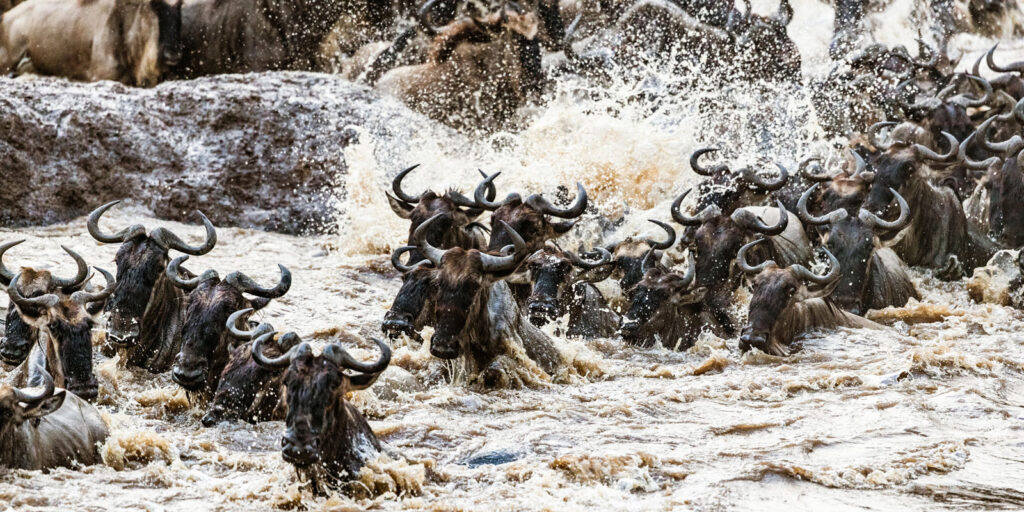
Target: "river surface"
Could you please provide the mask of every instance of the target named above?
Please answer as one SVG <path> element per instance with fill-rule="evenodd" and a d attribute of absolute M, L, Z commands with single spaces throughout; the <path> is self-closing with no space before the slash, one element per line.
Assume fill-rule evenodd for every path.
<path fill-rule="evenodd" d="M 386 447 L 385 454 L 368 465 L 355 492 L 314 498 L 279 453 L 282 422 L 201 427 L 202 413 L 168 377 L 123 369 L 116 360 L 95 355 L 101 388 L 98 404 L 112 432 L 102 451 L 105 464 L 76 470 L 0 471 L 0 509 L 29 510 L 245 511 L 283 509 L 330 510 L 863 510 L 1024 509 L 1024 314 L 1005 306 L 972 303 L 962 282 L 945 283 L 913 270 L 923 301 L 875 315 L 889 327 L 883 331 L 839 330 L 809 337 L 790 358 L 738 353 L 735 341 L 706 336 L 687 352 L 630 348 L 617 339 L 557 341 L 573 362 L 563 374 L 523 389 L 483 391 L 458 385 L 433 385 L 379 397 L 373 388 L 352 396 Z M 588 91 L 586 84 L 564 84 L 553 100 L 533 113 L 522 131 L 481 138 L 438 138 L 425 131 L 407 153 L 382 159 L 369 136 L 347 149 L 338 234 L 303 238 L 223 226 L 214 252 L 188 261 L 190 270 L 244 271 L 261 283 L 276 283 L 278 262 L 294 271 L 292 291 L 259 314 L 281 330 L 294 330 L 317 346 L 340 337 L 379 335 L 379 324 L 401 283 L 389 263 L 389 251 L 403 243 L 408 225 L 391 212 L 382 194 L 395 170 L 418 161 L 423 168 L 407 180 L 406 190 L 475 186 L 476 168 L 500 172 L 499 193 L 515 189 L 553 193 L 556 186 L 582 181 L 601 214 L 627 220 L 615 238 L 647 230 L 645 218 L 667 219 L 670 199 L 696 181 L 685 162 L 692 150 L 707 142 L 727 144 L 740 156 L 762 154 L 789 162 L 832 145 L 822 134 L 806 91 L 796 87 L 767 91 L 728 88 L 700 97 L 663 96 L 656 102 L 632 101 L 639 93 L 670 91 L 672 78 L 652 69 L 648 82 Z M 15 230 L 0 227 L 0 240 L 28 238 L 4 258 L 13 266 L 23 264 L 73 272 L 61 243 L 78 250 L 91 263 L 113 270 L 116 246 L 98 244 L 86 234 L 84 217 L 65 224 Z M 824 52 L 831 35 L 832 8 L 813 0 L 797 0 L 789 31 L 802 49 L 806 77 L 824 76 L 830 67 Z M 880 41 L 914 45 L 913 2 L 898 0 L 871 20 Z M 130 202 L 104 216 L 105 227 L 141 222 L 151 229 L 163 225 L 191 241 L 203 232 L 198 226 L 162 221 Z M 392 362 L 423 381 L 446 368 L 423 347 L 399 339 Z M 596 215 L 589 214 L 568 237 L 568 247 L 597 243 Z M 951 46 L 975 54 L 993 43 L 988 39 L 959 35 Z M 715 115 L 701 115 L 700 104 L 711 97 L 722 109 Z M 774 2 L 754 2 L 757 12 L 772 11 Z M 354 353 L 371 358 L 369 343 Z M 1021 44 L 1010 42 L 1011 53 L 1019 56 Z M 741 291 L 737 311 L 747 306 Z"/>

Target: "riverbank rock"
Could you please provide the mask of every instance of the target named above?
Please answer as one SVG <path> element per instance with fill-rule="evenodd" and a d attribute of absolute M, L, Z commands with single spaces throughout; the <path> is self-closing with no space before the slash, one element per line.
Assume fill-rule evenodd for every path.
<path fill-rule="evenodd" d="M 92 208 L 114 199 L 131 198 L 163 218 L 191 222 L 199 208 L 218 226 L 239 226 L 290 233 L 333 231 L 347 171 L 344 149 L 358 140 L 360 132 L 374 139 L 379 161 L 391 161 L 390 155 L 401 155 L 417 132 L 442 130 L 437 125 L 394 100 L 381 98 L 374 92 L 331 75 L 311 73 L 261 73 L 168 82 L 151 89 L 130 88 L 113 82 L 85 84 L 50 78 L 22 80 L 0 79 L 0 226 L 23 226 L 62 222 L 88 213 Z"/>

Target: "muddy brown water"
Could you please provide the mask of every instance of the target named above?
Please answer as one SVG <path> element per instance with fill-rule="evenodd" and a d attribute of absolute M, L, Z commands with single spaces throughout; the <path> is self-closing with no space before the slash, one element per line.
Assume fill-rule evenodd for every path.
<path fill-rule="evenodd" d="M 855 510 L 1024 509 L 1024 356 L 1024 315 L 1012 308 L 970 302 L 963 282 L 945 283 L 914 270 L 923 301 L 874 314 L 890 327 L 884 331 L 842 330 L 811 335 L 789 359 L 737 352 L 736 341 L 705 336 L 687 353 L 628 348 L 618 339 L 557 341 L 572 362 L 564 373 L 523 389 L 483 391 L 458 384 L 415 387 L 380 399 L 378 386 L 352 396 L 387 449 L 365 469 L 351 495 L 311 496 L 278 452 L 283 423 L 200 425 L 202 413 L 168 377 L 123 369 L 117 360 L 96 356 L 101 389 L 98 404 L 111 428 L 111 437 L 101 449 L 105 464 L 73 470 L 0 471 L 0 510 L 150 510 L 240 511 L 304 508 L 310 510 Z M 725 116 L 736 128 L 718 136 L 689 99 L 676 99 L 659 108 L 638 108 L 623 99 L 637 92 L 624 85 L 596 99 L 563 94 L 533 115 L 524 131 L 480 140 L 438 140 L 423 132 L 406 153 L 382 159 L 369 136 L 345 150 L 346 177 L 338 236 L 297 237 L 237 228 L 220 228 L 217 249 L 187 262 L 190 269 L 242 270 L 261 282 L 274 282 L 279 262 L 295 273 L 293 289 L 260 314 L 281 330 L 294 330 L 316 345 L 341 338 L 373 336 L 400 283 L 388 261 L 389 251 L 403 242 L 407 226 L 390 212 L 382 194 L 390 175 L 407 162 L 423 162 L 425 170 L 407 179 L 409 189 L 472 186 L 476 167 L 504 171 L 501 187 L 552 193 L 556 185 L 583 181 L 602 215 L 626 218 L 616 237 L 644 231 L 647 217 L 667 219 L 670 199 L 695 179 L 684 162 L 694 148 L 719 136 L 751 155 L 765 150 L 758 138 L 786 139 L 766 151 L 811 151 L 829 147 L 800 90 L 770 100 L 733 91 Z M 116 247 L 92 241 L 81 218 L 63 224 L 14 230 L 0 227 L 0 240 L 29 239 L 8 253 L 7 261 L 72 271 L 60 244 L 78 249 L 90 263 L 112 269 Z M 791 32 L 804 52 L 807 76 L 825 74 L 824 48 L 830 36 L 831 8 L 813 0 L 798 0 Z M 421 347 L 399 340 L 392 362 L 423 382 L 439 372 L 455 373 Z M 195 226 L 158 220 L 141 206 L 129 204 L 106 215 L 104 225 L 166 226 L 192 240 L 202 231 Z M 881 40 L 912 44 L 916 27 L 895 15 L 872 19 Z M 594 243 L 599 230 L 592 214 L 568 238 L 568 246 Z M 953 46 L 975 53 L 990 46 L 990 40 L 961 35 Z M 897 14 L 912 11 L 913 2 L 897 1 L 890 6 Z M 757 124 L 774 112 L 786 118 L 766 127 Z M 358 344 L 355 354 L 371 357 L 370 344 Z M 746 300 L 742 292 L 735 309 L 742 315 Z"/>

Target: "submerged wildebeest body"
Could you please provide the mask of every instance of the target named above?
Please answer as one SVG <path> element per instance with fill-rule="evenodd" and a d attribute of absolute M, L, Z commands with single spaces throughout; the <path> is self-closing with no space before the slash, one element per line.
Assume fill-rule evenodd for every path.
<path fill-rule="evenodd" d="M 280 405 L 280 394 L 283 384 L 284 369 L 261 366 L 251 355 L 252 341 L 264 334 L 274 333 L 273 326 L 265 322 L 249 329 L 239 328 L 238 320 L 253 313 L 252 307 L 232 313 L 228 318 L 226 327 L 230 335 L 241 342 L 229 349 L 228 360 L 221 374 L 209 409 L 202 419 L 203 425 L 209 427 L 223 421 L 245 421 L 251 423 L 284 419 L 283 409 Z M 291 349 L 297 338 L 293 336 L 281 336 L 273 344 L 263 344 L 263 355 L 272 358 L 279 357 Z"/>
<path fill-rule="evenodd" d="M 544 81 L 541 65 L 541 50 L 538 38 L 538 22 L 534 13 L 523 13 L 504 6 L 501 13 L 494 13 L 482 19 L 460 19 L 438 29 L 425 63 L 397 67 L 384 74 L 376 84 L 377 89 L 396 97 L 415 110 L 458 129 L 500 129 L 510 124 L 517 110 L 531 99 L 539 97 Z"/>
<path fill-rule="evenodd" d="M 105 309 L 109 312 L 107 340 L 114 346 L 127 349 L 126 360 L 127 366 L 144 368 L 153 373 L 161 373 L 170 369 L 174 357 L 180 350 L 182 319 L 186 295 L 166 277 L 165 270 L 170 260 L 169 251 L 174 250 L 193 256 L 205 254 L 214 248 L 217 239 L 214 227 L 207 217 L 198 211 L 206 231 L 206 238 L 200 246 L 189 246 L 166 228 L 158 228 L 147 234 L 144 225 L 133 225 L 113 234 L 103 232 L 98 225 L 102 214 L 121 201 L 114 201 L 98 208 L 90 214 L 87 224 L 89 232 L 98 242 L 121 244 L 116 255 L 117 283 Z M 196 276 L 189 274 L 184 277 L 190 279 Z"/>
<path fill-rule="evenodd" d="M 588 338 L 612 336 L 618 329 L 619 317 L 611 309 L 603 295 L 592 283 L 604 280 L 610 272 L 611 254 L 603 249 L 598 249 L 602 259 L 595 261 L 587 261 L 570 251 L 563 250 L 551 243 L 529 256 L 524 263 L 525 273 L 515 279 L 529 282 L 532 291 L 527 300 L 530 322 L 540 327 L 567 314 L 566 336 Z"/>
<path fill-rule="evenodd" d="M 42 389 L 35 392 L 0 385 L 0 467 L 11 469 L 38 470 L 59 467 L 72 467 L 76 465 L 92 465 L 102 462 L 97 446 L 107 438 L 108 430 L 97 409 L 77 396 L 55 388 L 54 381 L 44 374 Z"/>
<path fill-rule="evenodd" d="M 9 73 L 24 59 L 29 59 L 31 70 L 37 73 L 87 81 L 114 80 L 130 85 L 153 86 L 180 57 L 181 5 L 179 0 L 172 4 L 162 0 L 95 0 L 84 2 L 77 0 L 28 0 L 0 16 L 0 73 Z"/>
<path fill-rule="evenodd" d="M 424 285 L 418 287 L 404 286 L 395 302 L 404 304 L 408 309 L 424 310 L 428 305 L 432 311 L 425 313 L 436 330 L 429 343 L 431 354 L 441 359 L 461 361 L 467 381 L 479 380 L 488 387 L 518 383 L 514 375 L 510 375 L 502 365 L 507 359 L 522 365 L 517 356 L 522 353 L 542 371 L 551 377 L 562 364 L 562 358 L 547 335 L 528 321 L 505 279 L 512 275 L 526 256 L 526 242 L 506 223 L 498 227 L 509 232 L 512 244 L 502 250 L 500 255 L 462 248 L 438 249 L 424 240 L 423 235 L 436 218 L 432 218 L 422 225 L 413 236 L 419 250 L 428 259 L 409 271 L 421 272 Z M 408 247 L 397 250 L 407 251 Z"/>
<path fill-rule="evenodd" d="M 282 297 L 291 287 L 291 272 L 280 264 L 281 281 L 272 288 L 259 287 L 251 278 L 240 272 L 232 272 L 223 281 L 212 269 L 193 279 L 183 278 L 179 273 L 180 264 L 189 256 L 178 256 L 167 266 L 166 277 L 177 287 L 188 292 L 182 323 L 180 350 L 176 357 L 171 373 L 174 381 L 189 391 L 209 396 L 217 389 L 220 377 L 228 362 L 232 339 L 227 328 L 227 320 L 233 312 L 244 309 L 259 310 L 265 307 L 272 299 Z M 256 296 L 252 300 L 245 295 Z"/>
<path fill-rule="evenodd" d="M 804 193 L 798 206 L 798 214 L 806 226 L 825 226 L 827 230 L 824 234 L 825 245 L 840 263 L 841 271 L 838 285 L 832 293 L 831 298 L 839 307 L 856 315 L 861 315 L 872 309 L 879 309 L 891 306 L 903 307 L 911 298 L 921 299 L 901 260 L 893 250 L 881 246 L 875 232 L 898 231 L 910 224 L 911 217 L 908 204 L 897 192 L 892 191 L 900 208 L 899 217 L 894 221 L 887 221 L 862 208 L 855 216 L 845 208 L 840 207 L 825 215 L 817 216 L 808 212 L 807 201 L 819 186 L 815 184 Z"/>
<path fill-rule="evenodd" d="M 274 336 L 274 332 L 266 332 L 254 340 L 251 351 L 253 359 L 261 366 L 277 371 L 283 370 L 284 402 L 287 408 L 286 429 L 282 439 L 282 453 L 285 460 L 293 465 L 313 483 L 314 492 L 322 492 L 327 488 L 339 488 L 346 482 L 356 479 L 362 466 L 380 452 L 381 445 L 361 413 L 345 399 L 347 393 L 369 388 L 390 363 L 391 351 L 387 344 L 377 339 L 373 340 L 382 353 L 376 362 L 368 363 L 359 362 L 337 343 L 329 343 L 319 355 L 314 355 L 309 343 L 301 342 L 294 333 L 286 333 L 281 337 L 293 339 L 283 343 L 295 346 L 277 357 L 265 353 L 264 347 Z"/>
<path fill-rule="evenodd" d="M 624 341 L 635 346 L 650 347 L 659 342 L 665 347 L 672 350 L 685 350 L 691 348 L 701 332 L 708 331 L 724 336 L 728 334 L 711 310 L 701 307 L 707 288 L 694 286 L 696 268 L 693 256 L 689 258 L 687 271 L 683 274 L 655 265 L 655 251 L 651 248 L 643 260 L 644 277 L 629 292 L 630 305 L 628 311 L 622 318 L 621 330 Z"/>
<path fill-rule="evenodd" d="M 781 268 L 771 259 L 754 266 L 747 261 L 747 252 L 765 239 L 759 239 L 744 245 L 738 254 L 737 261 L 742 271 L 750 276 L 752 293 L 747 321 L 739 340 L 739 349 L 745 352 L 754 347 L 770 355 L 785 356 L 790 354 L 790 345 L 798 336 L 818 329 L 834 329 L 838 327 L 865 328 L 881 328 L 878 324 L 840 309 L 829 297 L 839 282 L 841 271 L 838 259 L 825 249 L 831 268 L 825 276 L 818 276 L 799 263 Z"/>
<path fill-rule="evenodd" d="M 192 78 L 213 74 L 292 70 L 318 70 L 318 53 L 325 38 L 341 17 L 355 7 L 355 3 L 345 0 L 186 0 L 182 13 L 182 44 L 184 49 L 181 61 L 174 69 L 174 74 L 181 78 Z M 368 11 L 391 8 L 388 2 L 368 2 Z"/>

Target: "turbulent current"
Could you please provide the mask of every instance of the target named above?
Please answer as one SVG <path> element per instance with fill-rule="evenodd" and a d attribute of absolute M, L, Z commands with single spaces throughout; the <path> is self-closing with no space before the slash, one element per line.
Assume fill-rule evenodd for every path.
<path fill-rule="evenodd" d="M 869 315 L 888 327 L 883 331 L 840 330 L 809 337 L 790 358 L 738 352 L 736 340 L 704 335 L 689 352 L 632 348 L 617 339 L 556 341 L 572 360 L 565 372 L 522 389 L 485 391 L 460 384 L 423 386 L 432 374 L 454 371 L 413 341 L 396 340 L 391 364 L 416 378 L 391 378 L 351 397 L 385 446 L 384 454 L 366 467 L 349 492 L 313 497 L 279 451 L 283 422 L 201 427 L 202 410 L 167 376 L 127 370 L 117 360 L 95 355 L 100 389 L 98 403 L 112 434 L 101 450 L 104 464 L 72 470 L 0 471 L 0 509 L 31 510 L 560 510 L 849 510 L 1024 509 L 1024 339 L 1024 315 L 1008 307 L 972 302 L 964 282 L 941 282 L 925 271 L 912 271 L 923 300 Z M 556 187 L 582 181 L 602 218 L 626 219 L 612 240 L 648 230 L 647 218 L 667 219 L 671 198 L 697 182 L 685 161 L 695 148 L 714 142 L 738 157 L 793 164 L 804 156 L 833 150 L 813 110 L 809 90 L 796 86 L 763 89 L 739 86 L 692 95 L 677 95 L 674 80 L 652 64 L 643 80 L 620 80 L 614 87 L 590 88 L 587 83 L 560 83 L 550 101 L 528 113 L 522 130 L 480 137 L 461 137 L 440 126 L 408 133 L 399 152 L 354 125 L 359 141 L 344 148 L 345 175 L 338 178 L 337 234 L 301 237 L 221 226 L 215 251 L 189 261 L 190 270 L 243 271 L 261 283 L 276 282 L 278 262 L 294 272 L 292 291 L 258 314 L 282 330 L 294 330 L 316 346 L 341 339 L 363 358 L 373 357 L 370 342 L 402 281 L 389 262 L 390 251 L 404 243 L 409 225 L 391 212 L 383 192 L 398 169 L 419 162 L 423 167 L 406 180 L 406 190 L 474 187 L 478 169 L 502 172 L 499 191 L 555 192 Z M 0 242 L 27 237 L 5 260 L 72 273 L 62 243 L 79 251 L 90 263 L 113 270 L 116 246 L 96 244 L 80 218 L 62 224 L 14 229 L 0 227 Z M 789 32 L 801 49 L 806 82 L 827 75 L 833 8 L 816 0 L 796 0 Z M 913 46 L 919 22 L 912 20 L 913 1 L 897 0 L 870 20 L 879 41 Z M 203 232 L 197 225 L 164 221 L 132 201 L 104 216 L 105 226 L 165 226 L 193 241 Z M 563 246 L 592 245 L 601 231 L 594 213 L 588 213 Z M 993 41 L 973 36 L 956 36 L 952 52 L 965 51 L 964 67 Z M 1007 42 L 1007 59 L 1022 53 L 1020 43 Z M 758 13 L 774 9 L 775 2 L 754 2 Z M 745 291 L 735 309 L 746 311 Z"/>

